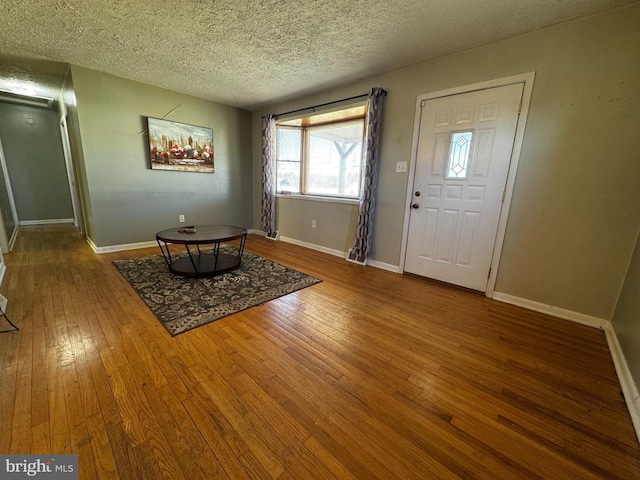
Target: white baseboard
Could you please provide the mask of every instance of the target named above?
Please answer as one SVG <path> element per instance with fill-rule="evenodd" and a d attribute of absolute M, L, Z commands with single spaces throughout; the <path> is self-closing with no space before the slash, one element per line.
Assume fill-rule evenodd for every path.
<path fill-rule="evenodd" d="M 19 221 L 19 226 L 38 225 L 50 224 L 69 223 L 74 223 L 74 218 L 65 218 L 61 219 L 53 219 L 33 220 Z"/>
<path fill-rule="evenodd" d="M 310 243 L 299 240 L 289 237 L 279 235 L 278 240 L 288 243 L 318 251 L 343 258 L 347 258 L 347 253 L 337 250 L 315 244 Z M 247 231 L 249 233 L 257 234 L 266 238 L 266 233 L 263 231 L 255 229 Z"/>
<path fill-rule="evenodd" d="M 280 236 L 279 239 L 284 242 L 289 243 L 307 248 L 325 253 L 345 259 L 348 261 L 348 252 L 345 252 L 338 250 L 298 240 L 290 237 Z M 389 264 L 373 260 L 367 260 L 366 265 L 395 273 L 399 273 L 399 266 Z M 247 232 L 265 236 L 264 232 L 260 230 L 250 230 Z M 362 265 L 357 262 L 352 262 L 355 263 Z"/>
<path fill-rule="evenodd" d="M 629 367 L 623 352 L 619 343 L 617 335 L 612 324 L 604 328 L 604 329 L 615 368 L 630 415 L 637 436 L 640 443 L 640 394 L 631 374 Z"/>
<path fill-rule="evenodd" d="M 280 240 L 284 242 L 289 243 L 307 248 L 325 253 L 343 258 L 346 258 L 347 254 L 348 253 L 318 245 L 283 236 L 280 236 Z"/>
<path fill-rule="evenodd" d="M 368 260 L 367 263 L 368 265 L 384 270 L 389 271 L 393 273 L 398 273 L 401 271 L 400 270 L 399 266 L 385 263 L 374 260 Z"/>
<path fill-rule="evenodd" d="M 94 242 L 87 237 L 87 241 L 95 253 L 99 254 L 138 249 L 154 247 L 157 247 L 158 245 L 157 241 L 149 241 L 126 244 L 114 245 L 109 246 L 101 247 L 96 246 Z M 257 230 L 251 230 L 247 230 L 248 234 L 254 233 L 259 234 L 264 236 L 264 232 Z"/>
<path fill-rule="evenodd" d="M 95 244 L 92 239 L 87 236 L 86 239 L 87 242 L 94 252 L 94 253 L 98 253 L 98 248 Z"/>
<path fill-rule="evenodd" d="M 604 330 L 608 326 L 610 326 L 610 321 L 605 319 L 600 318 L 553 306 L 499 292 L 494 292 L 493 299 L 525 308 L 531 310 L 578 323 Z"/>
<path fill-rule="evenodd" d="M 96 246 L 92 240 L 87 237 L 87 241 L 95 253 L 100 254 L 122 251 L 140 249 L 144 248 L 157 247 L 158 243 L 155 241 L 151 241 L 141 242 L 126 244 L 115 245 L 100 247 Z"/>
<path fill-rule="evenodd" d="M 17 225 L 16 227 L 15 225 L 13 233 L 11 237 L 8 242 L 9 252 L 13 250 L 13 249 L 19 233 L 19 229 Z"/>

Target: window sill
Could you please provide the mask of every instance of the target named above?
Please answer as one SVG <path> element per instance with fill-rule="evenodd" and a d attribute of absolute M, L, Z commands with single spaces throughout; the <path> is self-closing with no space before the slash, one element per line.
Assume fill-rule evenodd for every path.
<path fill-rule="evenodd" d="M 342 204 L 357 205 L 359 204 L 359 199 L 341 198 L 336 197 L 320 196 L 309 195 L 293 194 L 276 194 L 276 198 L 282 198 L 300 200 L 319 202 L 330 203 Z"/>

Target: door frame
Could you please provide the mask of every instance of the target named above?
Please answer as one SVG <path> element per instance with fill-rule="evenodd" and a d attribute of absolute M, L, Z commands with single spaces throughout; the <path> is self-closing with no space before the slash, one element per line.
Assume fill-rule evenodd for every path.
<path fill-rule="evenodd" d="M 59 124 L 60 130 L 66 169 L 67 177 L 72 204 L 72 208 L 74 217 L 74 226 L 79 228 L 82 233 L 83 229 L 80 223 L 80 217 L 79 202 L 75 179 L 75 173 L 73 163 L 67 123 L 65 115 L 61 115 L 59 119 Z"/>
<path fill-rule="evenodd" d="M 407 186 L 400 259 L 399 273 L 404 273 L 406 260 L 406 254 L 409 232 L 410 207 L 412 200 L 416 169 L 418 144 L 422 112 L 421 103 L 430 100 L 450 96 L 505 86 L 522 83 L 523 87 L 522 102 L 516 128 L 504 194 L 504 199 L 501 208 L 487 286 L 485 294 L 489 299 L 493 297 L 504 240 L 515 181 L 525 130 L 533 87 L 535 72 L 526 73 L 448 89 L 419 95 L 416 102 L 409 171 L 407 182 Z"/>
<path fill-rule="evenodd" d="M 19 231 L 19 219 L 12 188 L 3 148 L 1 138 L 0 140 L 0 167 L 5 178 L 5 183 L 10 204 L 14 225 L 14 230 L 11 234 L 11 237 L 7 237 L 8 247 L 8 252 L 12 251 Z M 6 231 L 5 235 L 9 233 Z"/>

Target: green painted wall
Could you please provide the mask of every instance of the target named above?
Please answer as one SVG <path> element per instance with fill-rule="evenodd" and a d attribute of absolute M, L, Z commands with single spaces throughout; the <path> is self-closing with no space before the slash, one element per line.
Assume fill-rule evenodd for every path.
<path fill-rule="evenodd" d="M 611 319 L 640 224 L 640 164 L 637 153 L 640 149 L 640 97 L 636 92 L 640 79 L 640 3 L 607 12 L 371 78 L 339 88 L 258 109 L 253 116 L 254 202 L 254 227 L 260 228 L 260 116 L 265 113 L 277 113 L 366 93 L 373 86 L 381 86 L 389 92 L 384 105 L 381 159 L 373 242 L 373 260 L 399 266 L 403 231 L 408 174 L 395 173 L 396 161 L 414 161 L 410 156 L 417 95 L 533 71 L 537 74 L 498 276 L 496 291 L 605 319 Z M 350 242 L 350 227 L 338 222 L 328 239 L 314 239 L 306 225 L 321 212 L 328 219 L 338 207 L 328 203 L 281 209 L 281 235 L 337 249 Z"/>
<path fill-rule="evenodd" d="M 73 218 L 73 214 L 57 116 L 55 111 L 34 107 L 4 103 L 0 103 L 0 132 L 19 221 L 49 220 Z"/>
<path fill-rule="evenodd" d="M 218 104 L 79 67 L 72 66 L 73 85 L 77 101 L 77 113 L 83 153 L 86 182 L 85 188 L 90 206 L 90 238 L 98 247 L 118 245 L 154 240 L 157 231 L 179 225 L 178 214 L 186 215 L 186 224 L 232 224 L 251 228 L 252 197 L 251 130 L 251 112 L 229 106 Z M 168 114 L 167 120 L 212 128 L 214 134 L 215 174 L 150 170 L 146 133 L 146 116 L 161 118 Z"/>

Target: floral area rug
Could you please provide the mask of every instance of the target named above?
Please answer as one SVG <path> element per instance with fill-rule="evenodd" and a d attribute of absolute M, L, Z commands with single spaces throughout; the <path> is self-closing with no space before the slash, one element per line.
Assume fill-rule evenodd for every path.
<path fill-rule="evenodd" d="M 321 282 L 321 280 L 251 253 L 245 251 L 242 258 L 242 264 L 238 269 L 218 276 L 207 278 L 190 278 L 175 275 L 169 272 L 162 255 L 157 255 L 140 258 L 114 261 L 115 266 L 145 302 L 158 319 L 169 332 L 173 336 L 238 312 Z M 221 245 L 221 253 L 235 254 L 238 250 L 228 245 Z M 175 254 L 179 256 L 187 254 Z"/>

